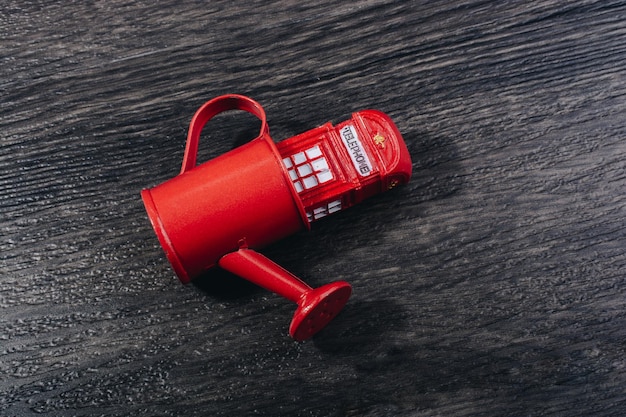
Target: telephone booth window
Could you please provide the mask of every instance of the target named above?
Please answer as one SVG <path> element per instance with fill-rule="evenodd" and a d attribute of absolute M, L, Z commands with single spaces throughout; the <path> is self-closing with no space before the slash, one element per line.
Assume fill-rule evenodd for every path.
<path fill-rule="evenodd" d="M 330 214 L 340 211 L 342 207 L 342 203 L 341 199 L 336 199 L 313 209 L 313 210 L 306 212 L 309 222 L 320 219 Z"/>
<path fill-rule="evenodd" d="M 321 184 L 325 183 L 334 179 L 333 173 L 331 171 L 328 162 L 318 144 L 305 150 L 284 158 L 283 163 L 287 169 L 290 177 L 298 193 L 311 189 Z"/>

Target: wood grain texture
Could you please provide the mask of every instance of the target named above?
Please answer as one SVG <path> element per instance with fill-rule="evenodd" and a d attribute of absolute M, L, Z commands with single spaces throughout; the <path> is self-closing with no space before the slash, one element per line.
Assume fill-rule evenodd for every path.
<path fill-rule="evenodd" d="M 620 1 L 487 2 L 478 0 L 393 2 L 365 0 L 339 4 L 330 1 L 214 2 L 28 1 L 7 0 L 0 10 L 0 416 L 93 416 L 623 416 L 626 412 L 626 63 L 626 2 Z M 300 345 L 286 336 L 293 305 L 225 273 L 185 287 L 177 282 L 149 225 L 138 192 L 173 177 L 179 171 L 187 125 L 196 108 L 213 96 L 231 92 L 250 95 L 265 106 L 273 138 L 281 140 L 329 121 L 343 121 L 354 111 L 372 107 L 389 113 L 403 132 L 415 162 L 412 183 L 317 224 L 312 232 L 299 234 L 268 248 L 265 253 L 314 286 L 341 278 L 353 283 L 354 295 L 340 316 L 314 339 Z M 204 136 L 201 160 L 217 156 L 255 133 L 254 120 L 238 115 L 212 121 Z"/>

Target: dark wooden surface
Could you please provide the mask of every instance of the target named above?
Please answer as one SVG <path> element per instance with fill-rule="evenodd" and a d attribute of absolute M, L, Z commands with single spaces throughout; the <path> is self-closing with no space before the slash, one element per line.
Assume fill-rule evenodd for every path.
<path fill-rule="evenodd" d="M 110 1 L 5 1 L 0 8 L 0 416 L 93 416 L 626 416 L 626 1 L 586 1 L 486 2 L 477 0 L 396 2 L 194 1 L 134 2 Z M 343 313 L 313 340 L 300 344 L 286 336 L 293 307 L 289 302 L 224 274 L 186 287 L 175 278 L 151 229 L 139 197 L 140 190 L 174 177 L 179 170 L 188 122 L 198 106 L 216 95 L 232 92 L 250 95 L 265 106 L 273 138 L 278 141 L 329 121 L 338 122 L 364 107 L 389 112 L 403 133 L 414 159 L 414 178 L 409 185 L 319 223 L 312 232 L 299 234 L 267 249 L 265 253 L 315 286 L 337 279 L 350 280 L 355 292 Z M 254 120 L 237 114 L 217 119 L 203 138 L 202 159 L 218 155 L 256 132 Z"/>

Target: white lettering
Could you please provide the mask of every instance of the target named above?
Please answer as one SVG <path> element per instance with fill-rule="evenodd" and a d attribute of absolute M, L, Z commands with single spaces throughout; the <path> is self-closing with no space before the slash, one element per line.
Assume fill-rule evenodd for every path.
<path fill-rule="evenodd" d="M 345 125 L 340 131 L 340 135 L 345 146 L 350 156 L 354 166 L 360 176 L 366 176 L 370 175 L 372 168 L 370 161 L 361 144 L 354 126 L 350 125 Z"/>

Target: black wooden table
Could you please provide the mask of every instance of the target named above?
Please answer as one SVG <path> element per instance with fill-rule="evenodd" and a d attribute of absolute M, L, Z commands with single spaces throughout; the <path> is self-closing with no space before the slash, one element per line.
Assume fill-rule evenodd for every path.
<path fill-rule="evenodd" d="M 451 1 L 265 2 L 214 2 L 28 1 L 7 0 L 0 9 L 0 416 L 99 416 L 624 416 L 626 410 L 626 2 L 597 0 L 516 2 Z M 299 233 L 266 249 L 266 254 L 314 286 L 341 279 L 351 282 L 355 292 L 343 312 L 312 340 L 300 344 L 288 338 L 287 327 L 294 308 L 290 302 L 224 273 L 184 287 L 175 277 L 148 222 L 138 193 L 179 173 L 188 122 L 201 103 L 224 92 L 250 95 L 265 107 L 273 138 L 278 141 L 325 123 L 346 120 L 353 111 L 374 107 L 390 114 L 402 132 L 414 160 L 412 183 L 317 223 L 310 233 Z M 200 160 L 208 160 L 251 138 L 258 127 L 254 118 L 235 114 L 217 118 L 204 132 Z"/>

